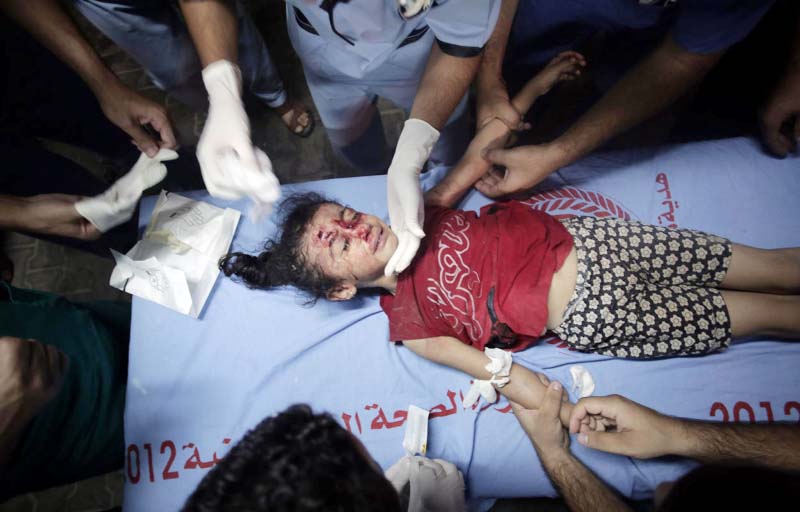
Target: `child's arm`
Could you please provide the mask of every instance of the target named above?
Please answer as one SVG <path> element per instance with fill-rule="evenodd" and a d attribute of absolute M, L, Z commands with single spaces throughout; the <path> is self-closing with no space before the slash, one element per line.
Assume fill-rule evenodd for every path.
<path fill-rule="evenodd" d="M 462 371 L 477 379 L 487 380 L 493 377 L 484 367 L 490 361 L 482 352 L 473 347 L 467 345 L 452 337 L 436 337 L 432 338 L 403 341 L 404 345 L 417 354 L 430 360 Z M 496 390 L 509 399 L 529 409 L 538 409 L 540 404 L 544 397 L 547 388 L 532 371 L 513 363 L 511 370 L 509 382 L 503 387 Z M 560 412 L 560 418 L 563 425 L 568 426 L 573 405 L 569 402 L 563 402 Z"/>
<path fill-rule="evenodd" d="M 492 119 L 474 137 L 458 164 L 444 177 L 442 181 L 425 194 L 425 204 L 453 207 L 473 184 L 490 170 L 491 164 L 482 157 L 481 153 L 486 149 L 505 147 L 512 132 L 505 123 L 499 119 Z M 545 94 L 558 82 L 573 79 L 579 75 L 585 63 L 583 56 L 577 52 L 567 51 L 559 54 L 541 71 L 529 81 L 512 100 L 512 104 L 523 116 L 533 104 L 537 98 Z"/>

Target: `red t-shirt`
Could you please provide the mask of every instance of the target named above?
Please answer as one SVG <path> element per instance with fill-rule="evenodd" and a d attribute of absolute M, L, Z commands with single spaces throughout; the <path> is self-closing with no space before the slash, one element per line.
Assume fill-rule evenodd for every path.
<path fill-rule="evenodd" d="M 540 336 L 545 328 L 548 314 L 547 299 L 553 274 L 561 267 L 573 245 L 572 237 L 557 219 L 517 201 L 486 205 L 479 213 L 436 207 L 426 207 L 425 239 L 412 265 L 399 276 L 395 295 L 387 294 L 381 297 L 381 305 L 389 318 L 391 342 L 451 335 L 482 350 L 488 344 L 514 351 L 524 349 Z"/>

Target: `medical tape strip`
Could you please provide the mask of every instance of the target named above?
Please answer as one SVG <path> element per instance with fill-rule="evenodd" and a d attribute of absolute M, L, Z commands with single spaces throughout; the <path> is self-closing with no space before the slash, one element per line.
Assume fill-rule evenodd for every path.
<path fill-rule="evenodd" d="M 462 402 L 462 406 L 466 408 L 470 407 L 476 403 L 479 397 L 483 397 L 489 403 L 496 401 L 497 397 L 495 387 L 500 388 L 504 387 L 510 380 L 510 372 L 512 364 L 512 354 L 510 352 L 495 348 L 486 348 L 484 352 L 490 361 L 484 368 L 493 375 L 489 380 L 474 379 L 470 388 Z"/>

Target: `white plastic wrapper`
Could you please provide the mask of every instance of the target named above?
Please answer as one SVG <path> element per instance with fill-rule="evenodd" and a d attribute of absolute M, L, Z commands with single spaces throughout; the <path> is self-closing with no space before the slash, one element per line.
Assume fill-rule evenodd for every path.
<path fill-rule="evenodd" d="M 579 365 L 570 366 L 570 373 L 573 380 L 572 386 L 572 390 L 579 399 L 590 396 L 594 393 L 595 387 L 595 382 L 592 375 L 585 367 Z"/>
<path fill-rule="evenodd" d="M 427 449 L 428 425 L 429 411 L 410 404 L 408 411 L 406 421 L 406 427 L 403 442 L 403 447 L 407 455 L 420 455 L 425 456 Z"/>
<path fill-rule="evenodd" d="M 227 253 L 240 217 L 240 212 L 229 208 L 224 209 L 199 201 L 192 200 L 173 193 L 162 191 L 153 211 L 150 221 L 142 239 L 125 255 L 112 251 L 117 264 L 110 277 L 110 285 L 131 294 L 163 305 L 178 312 L 197 318 L 200 314 L 219 273 L 218 262 L 221 256 Z"/>

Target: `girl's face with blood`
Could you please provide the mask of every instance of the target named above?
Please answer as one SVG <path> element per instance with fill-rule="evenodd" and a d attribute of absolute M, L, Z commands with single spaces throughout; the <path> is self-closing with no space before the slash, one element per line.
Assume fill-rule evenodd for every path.
<path fill-rule="evenodd" d="M 304 251 L 308 262 L 316 266 L 328 277 L 356 285 L 368 285 L 384 275 L 384 268 L 397 247 L 397 237 L 386 224 L 376 217 L 333 203 L 327 203 L 319 207 L 304 235 Z"/>

